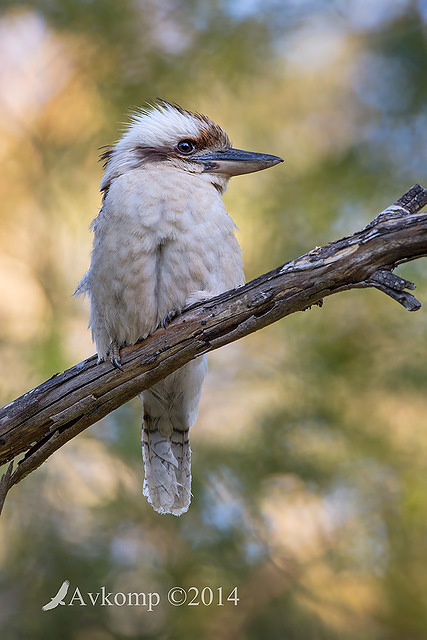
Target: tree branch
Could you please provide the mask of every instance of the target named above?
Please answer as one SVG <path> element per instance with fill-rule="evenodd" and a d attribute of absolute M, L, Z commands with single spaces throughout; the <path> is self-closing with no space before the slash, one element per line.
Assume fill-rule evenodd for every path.
<path fill-rule="evenodd" d="M 187 308 L 165 329 L 159 329 L 145 341 L 121 350 L 122 370 L 115 369 L 110 362 L 97 363 L 97 357 L 93 356 L 62 373 L 54 376 L 0 410 L 0 464 L 10 463 L 0 482 L 0 511 L 9 489 L 38 467 L 55 451 L 89 426 L 194 358 L 256 331 L 292 313 L 306 309 L 315 304 L 321 305 L 324 297 L 349 289 L 373 287 L 383 292 L 412 312 L 422 306 L 411 293 L 415 285 L 391 272 L 397 265 L 427 255 L 427 213 L 418 213 L 427 203 L 427 190 L 416 185 L 359 232 L 318 248 L 255 279 L 243 286 Z M 14 470 L 14 460 L 24 454 Z"/>

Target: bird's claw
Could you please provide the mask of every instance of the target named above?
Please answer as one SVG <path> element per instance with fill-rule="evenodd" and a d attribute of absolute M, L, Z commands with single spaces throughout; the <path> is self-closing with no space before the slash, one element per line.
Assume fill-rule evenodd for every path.
<path fill-rule="evenodd" d="M 112 362 L 113 367 L 121 371 L 123 370 L 123 368 L 121 364 L 120 351 L 118 344 L 115 342 L 111 342 L 109 352 L 109 357 L 111 364 Z"/>
<path fill-rule="evenodd" d="M 116 357 L 115 358 L 111 358 L 110 356 L 110 360 L 114 368 L 119 369 L 117 370 L 123 371 L 123 368 L 121 364 L 120 359 Z"/>
<path fill-rule="evenodd" d="M 165 315 L 161 323 L 161 325 L 165 330 L 168 326 L 172 321 L 172 320 L 178 316 L 180 312 L 177 310 L 172 310 Z"/>

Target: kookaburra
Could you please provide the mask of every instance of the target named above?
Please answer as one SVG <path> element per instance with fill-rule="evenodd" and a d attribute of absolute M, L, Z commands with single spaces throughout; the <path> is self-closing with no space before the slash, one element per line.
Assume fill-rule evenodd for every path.
<path fill-rule="evenodd" d="M 175 104 L 160 100 L 154 105 L 135 113 L 124 135 L 104 154 L 105 170 L 101 185 L 103 196 L 102 209 L 92 224 L 94 240 L 90 267 L 75 293 L 87 292 L 90 298 L 90 325 L 100 361 L 109 358 L 115 366 L 120 366 L 119 348 L 135 343 L 153 333 L 164 320 L 191 303 L 212 297 L 244 283 L 241 250 L 234 234 L 235 225 L 225 210 L 221 197 L 231 176 L 253 172 L 273 166 L 282 161 L 280 157 L 234 149 L 226 133 L 206 116 L 188 111 Z M 191 470 L 189 430 L 196 420 L 202 383 L 207 369 L 207 357 L 201 355 L 143 393 L 143 424 L 142 443 L 145 474 L 143 492 L 157 512 L 180 515 L 189 509 L 191 493 Z"/>

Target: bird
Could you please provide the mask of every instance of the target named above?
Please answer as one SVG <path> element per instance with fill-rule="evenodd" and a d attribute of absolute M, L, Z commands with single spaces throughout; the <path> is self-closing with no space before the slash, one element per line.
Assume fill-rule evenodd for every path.
<path fill-rule="evenodd" d="M 43 611 L 48 611 L 55 608 L 59 605 L 65 605 L 64 599 L 67 594 L 70 584 L 70 580 L 64 580 L 58 591 L 54 597 L 46 604 L 42 608 Z"/>
<path fill-rule="evenodd" d="M 121 138 L 103 152 L 104 170 L 100 188 L 103 194 L 100 212 L 91 225 L 94 235 L 90 266 L 74 293 L 87 293 L 90 300 L 90 326 L 100 362 L 109 359 L 114 366 L 121 368 L 120 349 L 144 339 L 190 304 L 207 299 L 245 283 L 241 250 L 235 235 L 236 225 L 226 211 L 222 197 L 230 177 L 262 170 L 284 161 L 278 156 L 233 148 L 227 133 L 208 117 L 160 98 L 133 112 Z M 181 515 L 188 510 L 191 499 L 191 455 L 189 432 L 197 417 L 202 385 L 207 369 L 207 356 L 202 354 L 142 393 L 143 412 L 142 447 L 145 472 L 143 492 L 156 512 L 163 514 Z"/>

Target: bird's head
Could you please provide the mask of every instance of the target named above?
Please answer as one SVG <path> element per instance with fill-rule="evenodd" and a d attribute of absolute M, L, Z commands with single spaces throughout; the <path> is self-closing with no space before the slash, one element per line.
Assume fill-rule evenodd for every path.
<path fill-rule="evenodd" d="M 258 171 L 275 165 L 283 160 L 277 156 L 241 150 L 233 148 L 227 134 L 216 124 L 206 116 L 183 109 L 179 105 L 160 100 L 153 106 L 139 111 L 133 115 L 130 123 L 121 139 L 100 157 L 106 161 L 104 177 L 101 184 L 101 190 L 106 190 L 113 179 L 127 171 L 155 162 L 160 167 L 164 163 L 186 172 L 201 175 L 215 186 L 220 192 L 224 191 L 229 178 L 233 176 Z"/>

